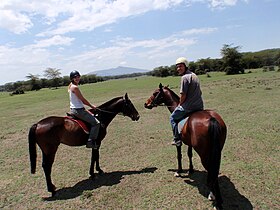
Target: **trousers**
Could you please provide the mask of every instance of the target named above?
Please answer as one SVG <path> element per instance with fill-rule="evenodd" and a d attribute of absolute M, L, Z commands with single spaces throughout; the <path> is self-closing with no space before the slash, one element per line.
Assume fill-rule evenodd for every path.
<path fill-rule="evenodd" d="M 174 140 L 176 141 L 180 139 L 179 133 L 178 130 L 178 125 L 179 121 L 186 117 L 187 113 L 182 106 L 177 106 L 170 116 L 170 121 L 173 133 Z"/>
<path fill-rule="evenodd" d="M 86 110 L 84 109 L 86 108 L 80 108 L 76 109 L 71 107 L 70 112 L 72 114 L 78 118 L 87 122 L 91 125 L 91 128 L 89 134 L 89 139 L 96 140 L 98 136 L 99 132 L 100 124 L 99 120 L 92 114 Z"/>

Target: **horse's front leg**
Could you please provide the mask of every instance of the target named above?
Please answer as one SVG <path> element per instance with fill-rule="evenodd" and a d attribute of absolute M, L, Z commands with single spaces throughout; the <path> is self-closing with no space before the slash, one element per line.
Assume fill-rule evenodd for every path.
<path fill-rule="evenodd" d="M 187 152 L 189 159 L 189 174 L 193 173 L 194 171 L 192 160 L 193 155 L 192 151 L 192 147 L 190 146 L 188 146 L 188 154 Z"/>
<path fill-rule="evenodd" d="M 96 154 L 96 150 L 94 149 L 92 149 L 91 161 L 89 173 L 91 177 L 89 178 L 94 179 L 95 175 L 94 174 L 94 167 L 96 159 L 95 156 L 96 156 L 95 152 Z"/>
<path fill-rule="evenodd" d="M 94 167 L 96 163 L 96 169 L 100 175 L 101 174 L 103 173 L 103 172 L 100 167 L 99 162 L 99 148 L 97 149 L 92 149 L 91 163 L 89 173 L 92 179 L 95 177 L 94 172 Z"/>
<path fill-rule="evenodd" d="M 99 161 L 99 156 L 100 158 L 99 151 L 99 147 L 96 151 L 96 170 L 97 170 L 99 174 L 103 174 L 104 173 L 102 169 L 100 168 Z"/>
<path fill-rule="evenodd" d="M 176 146 L 177 152 L 178 167 L 178 168 L 177 172 L 175 172 L 174 176 L 178 177 L 181 175 L 179 174 L 183 172 L 182 167 L 182 146 Z"/>

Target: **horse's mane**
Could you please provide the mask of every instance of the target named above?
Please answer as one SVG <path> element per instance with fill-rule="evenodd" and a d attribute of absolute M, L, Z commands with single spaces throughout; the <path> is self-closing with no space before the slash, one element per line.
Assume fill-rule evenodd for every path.
<path fill-rule="evenodd" d="M 110 100 L 106 102 L 99 106 L 98 107 L 98 108 L 102 108 L 107 107 L 110 105 L 123 98 L 122 95 L 121 97 L 117 97 Z"/>
<path fill-rule="evenodd" d="M 175 98 L 175 99 L 179 101 L 180 99 L 180 98 L 176 93 L 166 86 L 163 88 L 167 90 L 171 93 L 171 96 Z"/>

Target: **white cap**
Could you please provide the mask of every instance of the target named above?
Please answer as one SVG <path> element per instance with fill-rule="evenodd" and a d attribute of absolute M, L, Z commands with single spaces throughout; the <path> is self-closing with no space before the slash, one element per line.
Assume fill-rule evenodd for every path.
<path fill-rule="evenodd" d="M 176 60 L 176 65 L 181 63 L 185 64 L 186 67 L 190 66 L 189 65 L 189 63 L 185 57 L 181 57 Z"/>

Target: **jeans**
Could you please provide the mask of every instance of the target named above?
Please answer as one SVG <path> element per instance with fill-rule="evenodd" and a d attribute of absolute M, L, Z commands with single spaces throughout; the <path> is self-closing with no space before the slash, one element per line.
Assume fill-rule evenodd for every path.
<path fill-rule="evenodd" d="M 179 140 L 180 140 L 180 138 L 178 130 L 178 125 L 179 121 L 183 119 L 187 114 L 187 113 L 182 106 L 179 106 L 175 108 L 175 109 L 170 116 L 170 122 L 172 127 L 174 139 L 175 142 Z"/>
<path fill-rule="evenodd" d="M 93 114 L 92 114 L 83 108 L 75 109 L 71 108 L 70 110 L 71 114 L 72 114 L 78 118 L 87 122 L 91 125 L 91 128 L 89 134 L 89 139 L 96 140 L 98 136 L 100 125 L 100 124 L 99 120 L 94 117 Z"/>

